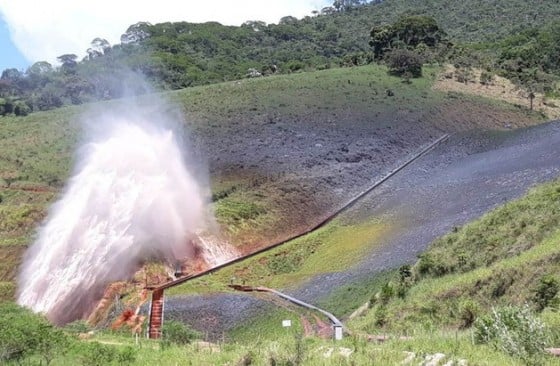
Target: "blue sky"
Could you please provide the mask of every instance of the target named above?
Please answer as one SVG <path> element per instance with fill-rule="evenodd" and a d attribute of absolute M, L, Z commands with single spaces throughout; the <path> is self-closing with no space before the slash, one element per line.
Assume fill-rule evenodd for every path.
<path fill-rule="evenodd" d="M 111 45 L 120 42 L 120 37 L 129 26 L 140 21 L 146 21 L 153 24 L 170 21 L 184 21 L 197 23 L 209 21 L 217 21 L 226 25 L 239 25 L 248 20 L 259 20 L 268 23 L 277 23 L 283 16 L 293 16 L 300 18 L 333 3 L 333 0 L 276 0 L 272 1 L 254 0 L 217 0 L 209 1 L 175 0 L 142 1 L 134 0 L 51 0 L 47 1 L 29 0 L 0 0 L 0 70 L 12 67 L 23 69 L 37 61 L 47 61 L 56 66 L 58 56 L 70 53 L 83 57 L 95 37 L 105 38 Z"/>
<path fill-rule="evenodd" d="M 5 69 L 8 68 L 26 69 L 29 65 L 29 63 L 21 53 L 11 41 L 10 34 L 6 24 L 1 16 L 0 18 L 0 72 Z"/>

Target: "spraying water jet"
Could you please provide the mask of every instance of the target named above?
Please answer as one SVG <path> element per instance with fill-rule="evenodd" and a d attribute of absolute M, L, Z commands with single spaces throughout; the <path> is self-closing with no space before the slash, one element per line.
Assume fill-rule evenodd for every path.
<path fill-rule="evenodd" d="M 195 256 L 197 249 L 192 243 L 199 238 L 198 231 L 203 230 L 210 219 L 202 190 L 194 176 L 187 168 L 182 151 L 172 130 L 157 127 L 146 121 L 119 115 L 104 118 L 105 134 L 84 144 L 74 175 L 70 179 L 63 195 L 50 209 L 46 222 L 40 227 L 36 240 L 26 253 L 18 279 L 18 303 L 44 315 L 58 325 L 87 317 L 111 282 L 129 279 L 146 260 L 158 260 L 172 264 Z M 210 258 L 228 252 L 217 247 L 204 249 Z M 214 244 L 206 241 L 205 246 Z"/>

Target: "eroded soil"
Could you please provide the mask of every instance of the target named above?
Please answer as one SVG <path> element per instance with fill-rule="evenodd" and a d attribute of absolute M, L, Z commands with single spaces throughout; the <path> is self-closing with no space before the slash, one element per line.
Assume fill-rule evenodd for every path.
<path fill-rule="evenodd" d="M 372 243 L 372 251 L 345 271 L 321 275 L 285 291 L 312 303 L 327 295 L 334 289 L 386 269 L 413 262 L 418 254 L 426 248 L 433 239 L 448 232 L 452 227 L 462 225 L 498 205 L 521 195 L 531 186 L 557 177 L 560 172 L 560 123 L 551 123 L 520 130 L 506 129 L 531 123 L 502 115 L 489 116 L 486 111 L 469 111 L 474 118 L 466 123 L 454 125 L 453 120 L 460 121 L 466 108 L 476 108 L 476 104 L 460 103 L 452 109 L 434 109 L 430 113 L 407 120 L 389 120 L 386 124 L 370 126 L 362 122 L 338 127 L 335 121 L 328 129 L 325 125 L 301 124 L 287 120 L 259 127 L 267 131 L 253 131 L 230 137 L 236 142 L 237 149 L 222 145 L 210 164 L 224 171 L 235 164 L 242 164 L 237 169 L 252 169 L 277 173 L 276 178 L 267 183 L 279 187 L 288 184 L 297 187 L 292 199 L 286 199 L 286 213 L 285 232 L 296 231 L 337 206 L 389 171 L 422 146 L 445 132 L 454 133 L 448 141 L 398 174 L 341 216 L 344 221 L 357 222 L 368 217 L 381 217 L 398 228 L 378 243 Z M 167 318 L 179 318 L 205 331 L 212 339 L 259 312 L 271 309 L 273 305 L 242 294 L 217 294 L 208 296 L 175 297 L 167 300 Z M 479 127 L 485 123 L 487 128 L 496 128 L 492 132 L 468 131 L 456 126 Z M 261 141 L 259 136 L 276 136 Z"/>

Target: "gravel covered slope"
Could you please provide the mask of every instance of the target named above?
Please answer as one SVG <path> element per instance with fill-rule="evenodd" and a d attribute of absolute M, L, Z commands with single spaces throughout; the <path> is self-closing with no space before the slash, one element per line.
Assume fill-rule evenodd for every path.
<path fill-rule="evenodd" d="M 342 219 L 352 222 L 375 216 L 393 223 L 396 228 L 375 245 L 371 253 L 346 271 L 318 276 L 299 286 L 288 290 L 291 294 L 311 302 L 329 294 L 335 288 L 374 274 L 382 270 L 413 262 L 418 254 L 435 238 L 448 232 L 452 227 L 462 225 L 496 206 L 521 195 L 532 185 L 550 180 L 560 175 L 560 122 L 553 122 L 523 130 L 500 132 L 475 132 L 455 134 L 446 142 L 392 178 L 342 215 Z M 257 312 L 272 306 L 259 300 L 243 295 L 218 295 L 168 298 L 166 306 L 166 318 L 179 318 L 206 332 L 212 337 L 216 337 Z"/>

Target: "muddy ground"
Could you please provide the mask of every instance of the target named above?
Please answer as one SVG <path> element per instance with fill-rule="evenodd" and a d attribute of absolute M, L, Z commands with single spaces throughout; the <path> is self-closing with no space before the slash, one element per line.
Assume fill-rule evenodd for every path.
<path fill-rule="evenodd" d="M 496 132 L 458 132 L 447 141 L 392 178 L 342 215 L 342 219 L 352 222 L 368 217 L 382 217 L 396 228 L 379 243 L 372 243 L 372 252 L 346 271 L 322 275 L 285 291 L 306 301 L 313 302 L 325 296 L 338 287 L 374 275 L 380 271 L 413 262 L 432 240 L 457 226 L 464 224 L 496 206 L 521 195 L 534 184 L 550 180 L 560 175 L 560 122 L 553 122 L 527 129 Z M 329 205 L 339 204 L 370 182 L 389 170 L 424 143 L 438 136 L 442 129 L 435 127 L 423 129 L 402 144 L 389 144 L 381 139 L 377 141 L 365 131 L 325 131 L 329 138 L 310 130 L 302 143 L 307 148 L 300 151 L 286 148 L 285 154 L 300 153 L 300 159 L 295 162 L 294 169 L 306 168 L 310 178 L 309 185 L 315 188 L 314 195 L 328 195 L 327 204 L 317 206 L 317 212 L 329 209 Z M 180 319 L 203 331 L 211 338 L 219 338 L 229 329 L 272 305 L 245 295 L 216 294 L 216 295 L 167 298 L 166 318 Z M 356 156 L 364 156 L 358 162 L 348 162 Z M 300 131 L 294 131 L 293 140 L 298 141 Z"/>

